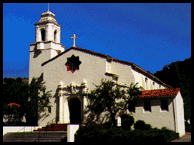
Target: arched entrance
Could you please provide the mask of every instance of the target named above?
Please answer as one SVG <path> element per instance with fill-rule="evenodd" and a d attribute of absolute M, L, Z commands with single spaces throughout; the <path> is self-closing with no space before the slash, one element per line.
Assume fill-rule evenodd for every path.
<path fill-rule="evenodd" d="M 79 99 L 77 98 L 71 98 L 69 102 L 69 107 L 70 111 L 69 109 L 70 113 L 70 123 L 73 124 L 77 124 L 81 123 L 81 103 Z"/>

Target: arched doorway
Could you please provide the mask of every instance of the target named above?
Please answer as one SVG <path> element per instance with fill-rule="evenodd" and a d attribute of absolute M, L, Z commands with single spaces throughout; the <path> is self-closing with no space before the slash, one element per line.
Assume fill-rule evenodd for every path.
<path fill-rule="evenodd" d="M 73 124 L 77 124 L 81 123 L 81 103 L 79 99 L 77 98 L 71 98 L 69 102 L 70 116 L 70 123 Z"/>

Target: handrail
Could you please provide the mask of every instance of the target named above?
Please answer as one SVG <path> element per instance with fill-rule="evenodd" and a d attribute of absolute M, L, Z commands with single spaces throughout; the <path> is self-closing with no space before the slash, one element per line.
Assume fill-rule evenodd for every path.
<path fill-rule="evenodd" d="M 56 117 L 53 118 L 53 119 L 47 122 L 46 129 L 46 136 L 47 134 L 47 130 L 49 126 L 52 122 L 53 124 L 54 119 L 56 122 Z M 38 140 L 37 140 L 39 143 L 39 139 L 40 135 L 39 135 L 42 130 L 40 130 L 38 134 Z M 35 141 L 36 143 L 36 140 Z M 50 123 L 50 122 L 51 122 L 51 123 Z"/>
<path fill-rule="evenodd" d="M 50 124 L 54 122 L 55 120 L 56 122 L 56 117 L 53 118 L 53 119 L 47 122 L 46 129 L 46 133 L 47 135 L 47 130 Z M 27 126 L 23 127 L 19 130 L 17 132 L 15 135 L 15 137 L 15 138 L 11 141 L 16 142 L 16 139 L 20 137 L 18 136 L 16 136 L 17 133 L 20 132 L 23 128 L 25 133 L 25 127 Z M 37 140 L 39 143 L 40 133 L 42 130 L 40 130 L 38 134 L 38 140 Z M 24 139 L 27 140 L 29 138 Z M 35 139 L 35 141 L 36 141 L 36 140 Z"/>
<path fill-rule="evenodd" d="M 22 130 L 23 128 L 25 133 L 25 127 L 22 127 L 21 129 L 16 132 L 15 137 L 12 141 L 15 142 L 13 141 L 17 141 L 15 140 L 19 137 L 17 136 L 16 138 L 16 134 Z"/>

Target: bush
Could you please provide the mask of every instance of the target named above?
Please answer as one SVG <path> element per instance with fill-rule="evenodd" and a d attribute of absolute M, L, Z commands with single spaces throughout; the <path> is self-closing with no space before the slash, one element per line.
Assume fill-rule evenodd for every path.
<path fill-rule="evenodd" d="M 146 124 L 143 120 L 137 120 L 135 124 L 134 123 L 134 127 L 137 131 L 137 129 L 140 130 L 145 131 L 143 130 L 148 130 L 152 129 L 152 126 L 150 124 Z"/>
<path fill-rule="evenodd" d="M 132 125 L 134 124 L 134 117 L 128 114 L 121 114 L 121 124 L 122 128 L 126 130 L 130 130 Z"/>
<path fill-rule="evenodd" d="M 143 121 L 142 120 L 138 120 L 135 124 L 135 130 L 128 130 L 121 128 L 123 127 L 118 127 L 102 128 L 107 125 L 103 124 L 104 125 L 99 124 L 89 124 L 84 126 L 80 126 L 79 130 L 76 132 L 75 137 L 75 142 L 86 142 L 84 143 L 93 142 L 109 142 L 116 143 L 114 142 L 124 143 L 128 142 L 129 143 L 139 143 L 158 142 L 169 142 L 175 139 L 179 139 L 179 134 L 172 130 L 165 128 L 167 127 L 163 127 L 160 129 L 156 128 L 152 128 L 151 125 L 147 124 Z"/>
<path fill-rule="evenodd" d="M 112 127 L 103 129 L 102 126 L 103 125 L 95 124 L 91 124 L 84 126 L 80 126 L 79 130 L 76 132 L 75 137 L 75 142 L 82 142 L 86 143 L 97 142 L 112 142 L 121 141 L 123 136 L 124 133 L 125 135 L 125 130 L 120 127 Z"/>
<path fill-rule="evenodd" d="M 189 124 L 186 120 L 185 124 L 185 128 L 186 132 L 191 132 L 191 124 Z"/>
<path fill-rule="evenodd" d="M 161 130 L 162 134 L 164 135 L 165 139 L 167 142 L 171 141 L 175 139 L 178 139 L 179 137 L 179 133 L 177 133 L 173 130 L 171 130 L 165 127 L 162 127 Z"/>
<path fill-rule="evenodd" d="M 142 120 L 137 120 L 135 124 L 134 123 L 134 127 L 137 131 L 137 129 L 140 130 L 145 130 L 145 122 Z"/>
<path fill-rule="evenodd" d="M 99 132 L 98 127 L 99 125 L 92 123 L 93 124 L 88 124 L 85 126 L 80 126 L 76 133 L 75 134 L 75 142 L 93 142 L 91 141 L 96 142 L 98 140 L 98 136 Z"/>

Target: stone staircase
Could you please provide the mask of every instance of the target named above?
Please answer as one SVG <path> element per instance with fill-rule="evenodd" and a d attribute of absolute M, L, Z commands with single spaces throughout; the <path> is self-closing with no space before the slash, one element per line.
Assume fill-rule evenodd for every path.
<path fill-rule="evenodd" d="M 61 139 L 67 136 L 67 124 L 51 124 L 46 126 L 33 131 L 34 132 L 16 132 L 8 133 L 3 136 L 3 142 L 61 142 Z"/>

